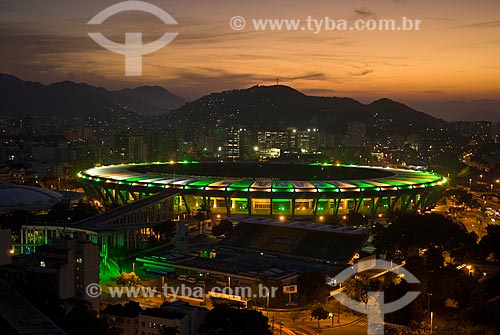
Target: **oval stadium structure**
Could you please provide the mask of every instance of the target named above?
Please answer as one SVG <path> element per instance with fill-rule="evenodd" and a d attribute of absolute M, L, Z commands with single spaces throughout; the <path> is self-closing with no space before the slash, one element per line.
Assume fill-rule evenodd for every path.
<path fill-rule="evenodd" d="M 351 212 L 357 212 L 372 218 L 385 216 L 395 212 L 424 210 L 434 205 L 441 195 L 447 179 L 433 173 L 404 169 L 324 164 L 242 163 L 217 163 L 171 162 L 169 163 L 148 163 L 115 165 L 92 168 L 81 172 L 77 175 L 83 183 L 88 196 L 109 205 L 118 205 L 125 204 L 167 191 L 172 194 L 168 211 L 174 214 L 195 213 L 202 208 L 214 215 L 244 215 L 273 217 L 283 219 L 310 219 L 321 221 L 344 216 Z"/>

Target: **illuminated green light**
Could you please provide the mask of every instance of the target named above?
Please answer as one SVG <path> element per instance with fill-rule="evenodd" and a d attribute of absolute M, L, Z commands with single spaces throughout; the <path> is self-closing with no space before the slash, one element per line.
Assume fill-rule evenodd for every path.
<path fill-rule="evenodd" d="M 202 190 L 207 186 L 220 180 L 216 179 L 206 179 L 208 180 L 203 180 L 192 182 L 185 186 L 185 189 L 195 189 Z"/>
<path fill-rule="evenodd" d="M 228 191 L 230 190 L 234 190 L 238 191 L 241 190 L 248 191 L 249 187 L 256 181 L 253 180 L 240 180 L 233 183 L 231 183 L 227 189 Z"/>

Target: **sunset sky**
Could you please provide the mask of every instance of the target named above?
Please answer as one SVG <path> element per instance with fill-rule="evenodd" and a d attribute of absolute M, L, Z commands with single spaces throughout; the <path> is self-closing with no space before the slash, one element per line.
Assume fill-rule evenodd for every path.
<path fill-rule="evenodd" d="M 0 0 L 0 72 L 12 74 L 24 79 L 48 83 L 65 80 L 87 83 L 113 89 L 143 85 L 160 85 L 187 99 L 193 99 L 212 92 L 261 84 L 270 86 L 279 76 L 280 82 L 312 95 L 347 96 L 366 101 L 387 97 L 405 102 L 486 99 L 500 99 L 500 0 L 445 0 L 439 1 L 417 0 L 318 0 L 314 1 L 278 0 L 228 1 L 214 0 L 148 1 L 167 11 L 180 24 L 167 26 L 150 14 L 135 12 L 122 13 L 107 20 L 100 26 L 90 26 L 86 23 L 96 14 L 118 0 Z M 323 31 L 317 34 L 309 31 L 254 31 L 250 26 L 238 32 L 231 29 L 228 22 L 235 15 L 243 16 L 248 22 L 255 18 L 305 19 L 309 16 L 352 20 L 408 17 L 422 20 L 420 32 Z M 179 32 L 178 37 L 166 47 L 144 58 L 143 77 L 124 77 L 124 56 L 106 51 L 87 36 L 87 32 L 101 32 L 110 39 L 122 43 L 126 32 L 143 32 L 146 42 L 155 40 L 166 32 Z"/>

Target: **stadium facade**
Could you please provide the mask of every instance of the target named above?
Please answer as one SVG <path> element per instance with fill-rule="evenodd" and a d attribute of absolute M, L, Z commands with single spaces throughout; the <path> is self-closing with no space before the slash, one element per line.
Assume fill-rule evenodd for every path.
<path fill-rule="evenodd" d="M 123 205 L 167 190 L 176 191 L 166 208 L 172 215 L 196 213 L 199 209 L 208 210 L 213 215 L 243 215 L 272 217 L 282 219 L 313 219 L 317 221 L 328 220 L 335 217 L 344 217 L 352 211 L 371 217 L 381 217 L 396 212 L 424 210 L 432 207 L 440 197 L 447 182 L 445 178 L 433 173 L 404 169 L 345 165 L 319 164 L 301 165 L 265 163 L 220 163 L 170 162 L 113 165 L 93 168 L 81 172 L 77 175 L 83 183 L 88 196 L 109 205 Z"/>

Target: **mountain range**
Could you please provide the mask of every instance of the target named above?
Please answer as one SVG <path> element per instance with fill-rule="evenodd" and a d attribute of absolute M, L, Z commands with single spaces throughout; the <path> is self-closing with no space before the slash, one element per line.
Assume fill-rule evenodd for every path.
<path fill-rule="evenodd" d="M 35 82 L 25 81 L 7 74 L 0 74 L 0 116 L 43 115 L 65 118 L 88 117 L 108 118 L 120 111 L 132 111 L 142 115 L 167 115 L 166 120 L 176 126 L 201 129 L 232 126 L 277 128 L 290 127 L 316 127 L 326 132 L 345 133 L 350 123 L 357 121 L 366 123 L 368 135 L 397 133 L 402 134 L 416 133 L 430 127 L 440 127 L 444 125 L 444 121 L 433 116 L 420 112 L 401 103 L 384 98 L 367 104 L 345 97 L 330 97 L 308 96 L 290 87 L 281 85 L 259 86 L 210 94 L 188 103 L 181 98 L 159 86 L 144 86 L 116 91 L 81 83 L 65 81 L 47 85 Z M 481 118 L 495 118 L 497 101 L 484 101 L 480 103 L 457 103 L 448 106 L 460 112 L 463 118 L 467 119 L 467 113 L 477 108 L 485 112 L 470 115 L 470 120 Z M 439 106 L 428 106 L 422 106 L 422 110 L 431 110 L 434 114 L 439 116 Z"/>
<path fill-rule="evenodd" d="M 108 118 L 114 115 L 118 110 L 131 110 L 146 115 L 165 113 L 177 108 L 186 103 L 183 99 L 158 86 L 143 86 L 132 89 L 126 89 L 118 91 L 112 91 L 82 83 L 76 83 L 69 81 L 65 81 L 47 85 L 35 82 L 24 81 L 11 75 L 0 74 L 0 116 L 39 115 L 53 116 L 65 118 L 96 116 L 103 118 Z"/>
<path fill-rule="evenodd" d="M 172 112 L 169 116 L 172 120 L 178 120 L 179 124 L 188 126 L 192 128 L 212 128 L 224 126 L 280 128 L 293 126 L 301 128 L 314 127 L 318 128 L 325 132 L 336 133 L 345 133 L 349 123 L 358 121 L 366 123 L 368 135 L 389 133 L 408 134 L 419 132 L 430 127 L 441 127 L 445 122 L 428 115 L 417 111 L 403 104 L 387 99 L 380 99 L 369 104 L 365 104 L 350 98 L 308 96 L 288 86 L 275 85 L 273 86 L 255 86 L 247 89 L 233 90 L 208 95 L 187 104 Z"/>
<path fill-rule="evenodd" d="M 439 118 L 442 118 L 448 121 L 490 121 L 495 123 L 500 122 L 500 100 L 474 100 L 469 102 L 463 101 L 433 102 L 419 103 L 413 104 L 414 107 L 429 114 Z"/>

